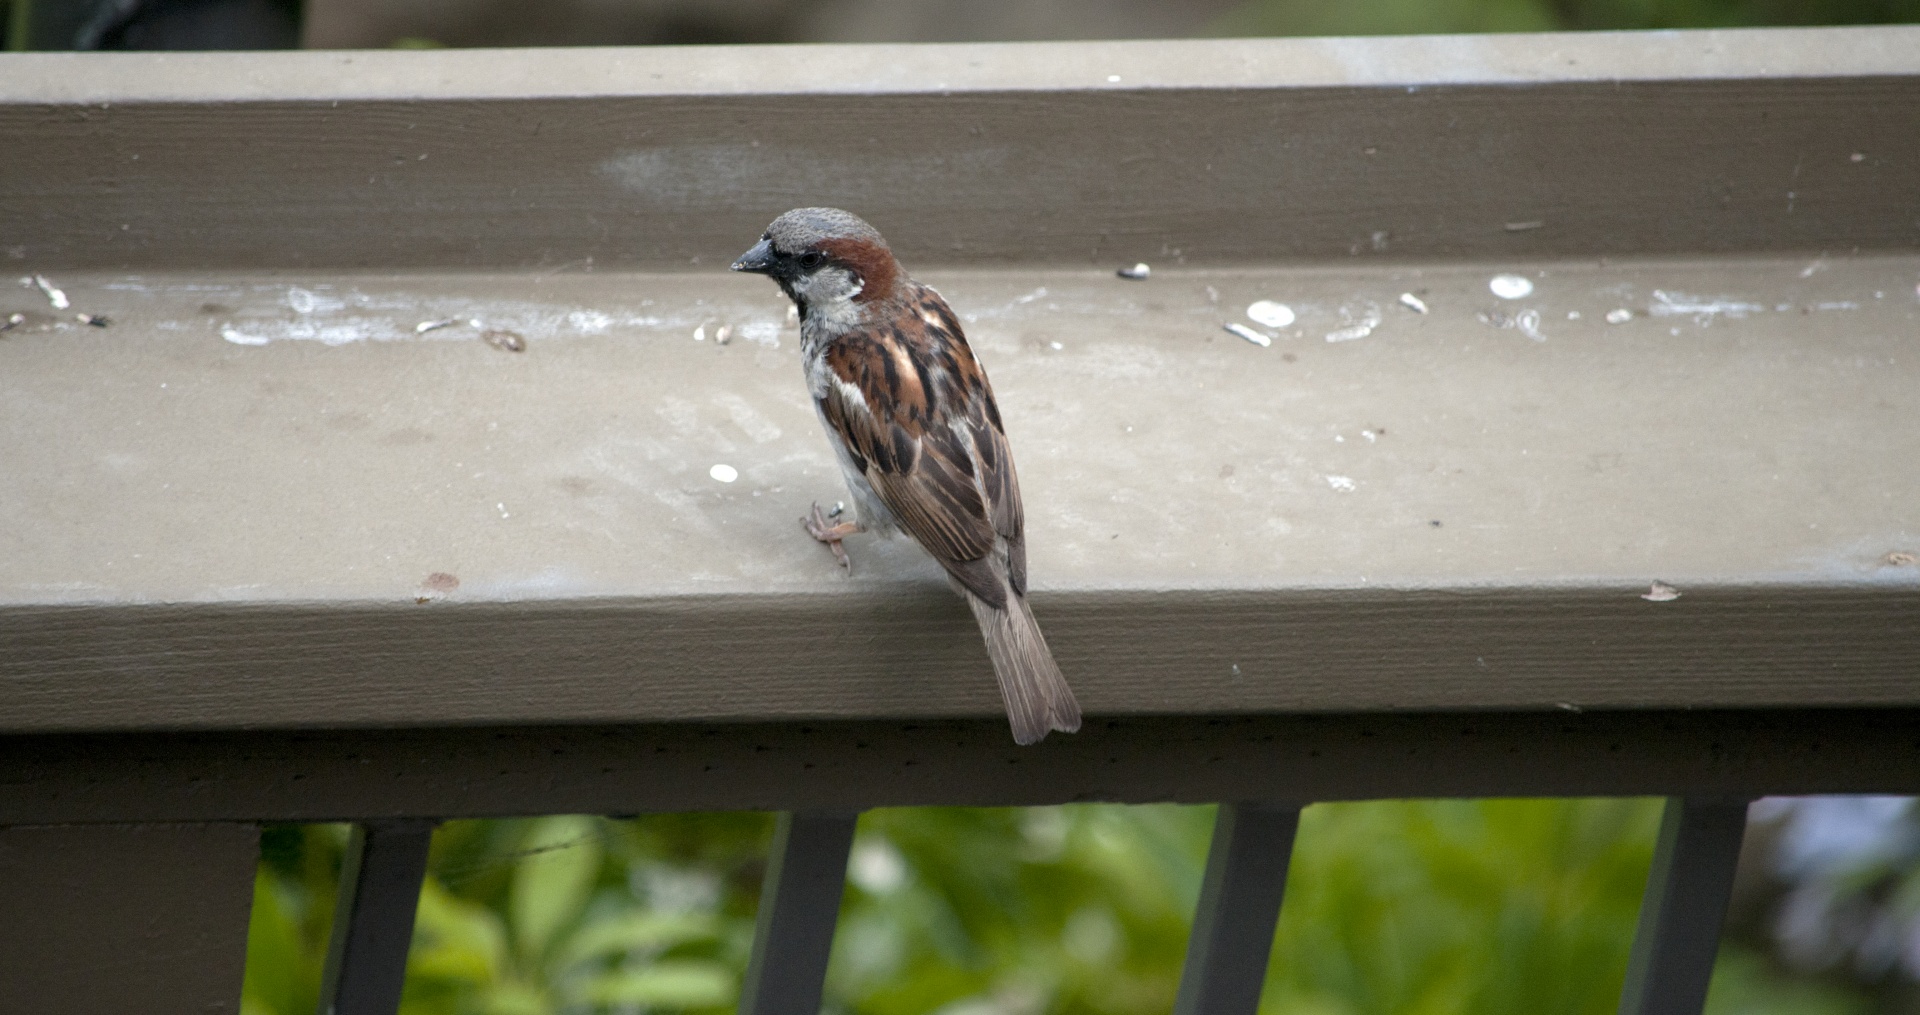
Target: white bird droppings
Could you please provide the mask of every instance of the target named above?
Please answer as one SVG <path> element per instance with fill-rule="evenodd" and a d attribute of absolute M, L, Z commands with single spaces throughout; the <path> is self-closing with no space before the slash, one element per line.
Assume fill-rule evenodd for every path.
<path fill-rule="evenodd" d="M 1296 321 L 1296 314 L 1289 305 L 1269 300 L 1260 300 L 1249 305 L 1245 313 L 1248 318 L 1264 326 L 1277 329 L 1291 326 Z"/>
<path fill-rule="evenodd" d="M 1123 279 L 1136 280 L 1145 280 L 1151 277 L 1151 266 L 1144 262 L 1139 262 L 1130 267 L 1124 267 L 1117 270 L 1116 274 Z"/>
<path fill-rule="evenodd" d="M 1349 477 L 1336 475 L 1328 475 L 1324 477 L 1332 490 L 1339 492 L 1353 492 L 1357 487 L 1356 482 Z"/>
<path fill-rule="evenodd" d="M 704 325 L 696 327 L 693 333 L 693 340 L 697 342 L 704 342 L 706 339 L 706 331 Z"/>
<path fill-rule="evenodd" d="M 1676 588 L 1662 581 L 1654 581 L 1647 592 L 1641 594 L 1640 598 L 1652 602 L 1668 602 L 1679 598 L 1681 594 Z"/>
<path fill-rule="evenodd" d="M 1624 308 L 1617 308 L 1608 312 L 1605 316 L 1606 322 L 1610 324 L 1622 324 L 1632 320 L 1634 315 L 1631 310 Z"/>
<path fill-rule="evenodd" d="M 1424 315 L 1428 313 L 1429 309 L 1426 303 L 1412 292 L 1404 292 L 1397 297 L 1400 304 L 1413 312 Z"/>
<path fill-rule="evenodd" d="M 71 304 L 64 291 L 52 285 L 43 275 L 36 273 L 30 277 L 33 285 L 40 289 L 54 309 L 59 310 L 69 309 Z"/>
<path fill-rule="evenodd" d="M 738 469 L 726 464 L 722 463 L 713 465 L 709 471 L 710 477 L 718 482 L 727 483 L 734 483 L 739 477 Z"/>
<path fill-rule="evenodd" d="M 1525 298 L 1535 290 L 1532 281 L 1522 276 L 1511 274 L 1501 274 L 1493 277 L 1489 283 L 1489 289 L 1496 296 L 1502 299 L 1515 300 Z"/>
<path fill-rule="evenodd" d="M 1229 323 L 1224 326 L 1225 330 L 1252 343 L 1262 347 L 1270 347 L 1272 340 L 1269 336 L 1240 324 L 1236 323 Z"/>
<path fill-rule="evenodd" d="M 264 346 L 269 344 L 270 338 L 245 333 L 230 327 L 222 329 L 222 337 L 227 341 L 233 344 L 247 346 Z"/>

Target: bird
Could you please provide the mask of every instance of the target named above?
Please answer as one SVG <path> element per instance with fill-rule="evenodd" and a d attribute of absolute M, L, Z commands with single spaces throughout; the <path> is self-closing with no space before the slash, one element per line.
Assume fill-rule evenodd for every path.
<path fill-rule="evenodd" d="M 799 310 L 803 367 L 809 394 L 843 471 L 857 520 L 835 522 L 815 505 L 803 524 L 808 534 L 830 548 L 842 567 L 851 567 L 841 540 L 859 531 L 888 537 L 902 530 L 938 562 L 975 617 L 995 672 L 1015 742 L 1023 746 L 1040 742 L 1050 731 L 1077 732 L 1081 711 L 1030 609 L 1022 502 L 1008 440 L 987 374 L 974 356 L 956 316 L 938 292 L 908 276 L 879 232 L 855 214 L 830 207 L 792 209 L 776 218 L 752 247 L 731 264 L 731 270 L 769 276 Z"/>

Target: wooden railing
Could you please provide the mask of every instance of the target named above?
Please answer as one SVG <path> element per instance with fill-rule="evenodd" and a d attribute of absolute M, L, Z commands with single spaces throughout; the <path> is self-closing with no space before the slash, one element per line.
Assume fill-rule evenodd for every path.
<path fill-rule="evenodd" d="M 1878 30 L 992 46 L 322 54 L 0 56 L 0 255 L 30 282 L 1 305 L 0 456 L 0 1011 L 232 1010 L 238 993 L 260 822 L 348 821 L 357 828 L 324 983 L 335 1012 L 392 1012 L 433 822 L 471 816 L 741 809 L 783 813 L 741 1010 L 815 1013 L 855 815 L 873 806 L 1222 801 L 1177 1010 L 1251 1012 L 1263 977 L 1299 807 L 1314 801 L 1409 797 L 1659 795 L 1669 799 L 1621 1010 L 1698 1013 L 1750 799 L 1769 794 L 1920 791 L 1920 426 L 1913 425 L 1920 268 L 1920 31 Z M 1035 609 L 1090 718 L 1080 734 L 1014 747 L 967 613 L 908 546 L 858 543 L 849 579 L 794 524 L 809 502 L 845 496 L 805 399 L 777 294 L 719 270 L 784 207 L 813 202 L 855 206 L 960 312 L 1000 391 L 1028 499 Z M 1300 321 L 1261 349 L 1221 330 L 1255 297 L 1292 302 Z M 1510 272 L 1535 290 L 1510 300 L 1488 286 Z M 1144 283 L 1111 274 L 1146 259 Z"/>

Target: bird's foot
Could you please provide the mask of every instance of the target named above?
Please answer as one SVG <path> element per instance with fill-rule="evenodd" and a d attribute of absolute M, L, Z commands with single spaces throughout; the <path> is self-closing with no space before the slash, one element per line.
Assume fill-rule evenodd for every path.
<path fill-rule="evenodd" d="M 843 538 L 862 530 L 857 522 L 832 522 L 816 501 L 812 506 L 810 515 L 801 519 L 801 523 L 810 536 L 828 546 L 835 556 L 840 566 L 850 572 L 850 559 L 842 544 Z"/>

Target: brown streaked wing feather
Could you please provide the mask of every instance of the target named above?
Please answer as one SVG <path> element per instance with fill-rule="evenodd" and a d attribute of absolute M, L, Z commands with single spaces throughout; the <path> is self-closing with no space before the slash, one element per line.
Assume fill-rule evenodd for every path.
<path fill-rule="evenodd" d="M 918 371 L 898 362 L 887 345 L 864 338 L 849 337 L 835 343 L 827 354 L 827 364 L 839 379 L 861 393 L 864 405 L 831 388 L 821 401 L 827 419 L 864 466 L 869 481 L 906 530 L 942 562 L 959 562 L 981 558 L 992 549 L 994 531 L 973 479 L 977 466 L 970 451 L 947 429 L 934 422 L 943 414 L 931 407 Z M 873 405 L 892 406 L 892 413 L 879 417 L 868 409 Z"/>
<path fill-rule="evenodd" d="M 937 293 L 924 289 L 920 306 L 938 316 L 940 328 L 953 337 L 950 349 L 952 369 L 966 379 L 961 389 L 969 393 L 965 414 L 980 470 L 981 486 L 988 498 L 988 513 L 995 532 L 1007 542 L 1009 580 L 1016 593 L 1026 594 L 1026 562 L 1024 548 L 1024 515 L 1013 458 L 991 387 L 983 369 L 972 355 L 957 318 Z"/>

